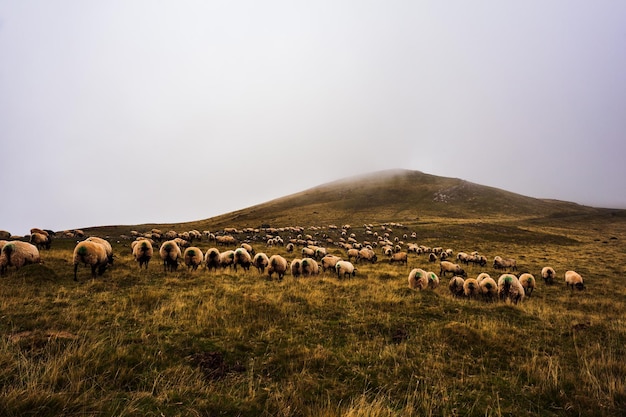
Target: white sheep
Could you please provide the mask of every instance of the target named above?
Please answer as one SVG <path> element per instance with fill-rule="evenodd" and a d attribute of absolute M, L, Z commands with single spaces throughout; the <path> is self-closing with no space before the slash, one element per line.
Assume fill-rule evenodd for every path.
<path fill-rule="evenodd" d="M 248 271 L 252 262 L 252 257 L 245 248 L 239 246 L 234 252 L 234 259 L 233 266 L 236 272 L 238 264 L 246 271 Z"/>
<path fill-rule="evenodd" d="M 482 296 L 484 300 L 488 301 L 492 301 L 496 299 L 498 292 L 498 287 L 496 281 L 492 278 L 486 274 L 484 274 L 488 276 L 480 278 L 481 280 L 476 279 L 479 283 Z"/>
<path fill-rule="evenodd" d="M 365 260 L 374 263 L 377 261 L 377 257 L 375 253 L 372 249 L 366 248 L 361 248 L 358 253 L 357 262 L 360 262 L 360 260 Z"/>
<path fill-rule="evenodd" d="M 135 259 L 139 264 L 140 270 L 144 264 L 147 270 L 148 268 L 148 264 L 151 259 L 153 255 L 153 248 L 152 244 L 149 240 L 145 239 L 142 239 L 131 242 L 132 253 Z"/>
<path fill-rule="evenodd" d="M 518 279 L 520 283 L 524 289 L 525 293 L 526 296 L 530 297 L 532 293 L 535 288 L 536 281 L 533 275 L 529 273 L 524 273 L 520 275 Z"/>
<path fill-rule="evenodd" d="M 489 274 L 487 273 L 483 272 L 479 274 L 476 279 L 479 284 L 480 284 L 481 281 L 486 278 L 491 278 Z"/>
<path fill-rule="evenodd" d="M 223 269 L 227 267 L 232 267 L 232 266 L 234 262 L 235 251 L 233 250 L 228 250 L 220 253 L 219 262 L 220 265 Z"/>
<path fill-rule="evenodd" d="M 47 232 L 44 234 L 45 233 L 33 232 L 35 233 L 31 233 L 29 241 L 39 249 L 50 249 L 51 243 L 51 239 Z"/>
<path fill-rule="evenodd" d="M 347 276 L 355 276 L 357 270 L 351 262 L 347 261 L 339 260 L 335 265 L 335 269 L 337 273 L 337 277 L 339 278 Z"/>
<path fill-rule="evenodd" d="M 74 281 L 78 281 L 77 274 L 78 265 L 82 263 L 82 264 L 91 266 L 91 274 L 94 279 L 96 276 L 96 271 L 98 275 L 102 275 L 106 269 L 106 268 L 109 263 L 109 258 L 106 247 L 102 244 L 95 241 L 86 240 L 78 243 L 76 246 L 73 253 L 74 277 Z"/>
<path fill-rule="evenodd" d="M 455 277 L 452 277 L 449 283 L 449 289 L 451 294 L 455 297 L 460 297 L 464 295 L 464 285 L 465 279 L 464 281 L 463 277 L 457 276 L 453 276 Z"/>
<path fill-rule="evenodd" d="M 17 269 L 29 264 L 40 263 L 41 261 L 40 255 L 37 247 L 27 242 L 19 241 L 12 241 L 5 243 L 0 252 L 0 274 L 4 274 L 7 270 L 9 266 L 13 266 Z"/>
<path fill-rule="evenodd" d="M 178 260 L 182 255 L 181 250 L 175 240 L 169 240 L 162 243 L 159 252 L 160 256 L 163 261 L 164 271 L 176 271 L 178 266 Z"/>
<path fill-rule="evenodd" d="M 269 259 L 268 274 L 271 280 L 273 272 L 277 273 L 279 280 L 282 280 L 287 270 L 287 260 L 283 257 L 279 255 L 275 254 L 270 257 Z"/>
<path fill-rule="evenodd" d="M 554 269 L 549 266 L 547 266 L 542 268 L 541 272 L 542 280 L 543 278 L 545 284 L 550 285 L 554 284 L 554 278 L 556 277 L 556 273 Z"/>
<path fill-rule="evenodd" d="M 290 265 L 290 269 L 292 276 L 297 278 L 298 277 L 302 275 L 302 271 L 301 260 L 302 259 L 296 258 L 291 261 Z"/>
<path fill-rule="evenodd" d="M 216 248 L 212 247 L 207 250 L 204 257 L 205 268 L 210 271 L 212 269 L 217 270 L 218 266 L 220 266 L 220 251 Z"/>
<path fill-rule="evenodd" d="M 497 270 L 499 269 L 506 270 L 510 269 L 513 271 L 517 271 L 517 265 L 516 260 L 510 258 L 508 259 L 503 259 L 503 258 L 499 256 L 494 256 L 493 268 Z"/>
<path fill-rule="evenodd" d="M 252 261 L 252 265 L 257 268 L 257 269 L 261 274 L 265 272 L 265 270 L 269 265 L 269 258 L 265 253 L 261 252 L 255 254 Z"/>
<path fill-rule="evenodd" d="M 566 285 L 567 287 L 571 287 L 572 291 L 575 287 L 578 290 L 583 290 L 585 289 L 584 282 L 582 276 L 578 273 L 572 270 L 569 270 L 565 272 L 565 279 Z"/>
<path fill-rule="evenodd" d="M 343 259 L 335 255 L 325 255 L 320 261 L 321 266 L 323 271 L 325 272 L 329 269 L 335 270 L 335 266 L 337 262 L 342 260 Z"/>
<path fill-rule="evenodd" d="M 512 303 L 516 304 L 524 298 L 525 294 L 524 289 L 515 275 L 509 274 L 502 274 L 498 280 L 498 295 L 502 301 L 510 300 Z"/>
<path fill-rule="evenodd" d="M 392 254 L 389 260 L 389 263 L 398 263 L 407 265 L 408 263 L 408 253 L 403 251 Z"/>
<path fill-rule="evenodd" d="M 422 269 L 418 268 L 413 268 L 410 272 L 408 276 L 408 282 L 409 288 L 420 290 L 424 290 L 424 289 L 428 288 L 428 276 L 426 271 Z"/>
<path fill-rule="evenodd" d="M 91 241 L 99 243 L 104 246 L 107 254 L 109 264 L 113 264 L 114 257 L 113 254 L 112 245 L 106 240 L 102 238 L 93 236 L 95 237 L 89 237 L 85 240 L 87 241 Z"/>
<path fill-rule="evenodd" d="M 302 276 L 307 276 L 318 275 L 319 273 L 319 267 L 318 262 L 311 258 L 303 258 L 301 262 L 302 272 Z"/>
<path fill-rule="evenodd" d="M 472 298 L 476 298 L 481 294 L 479 282 L 474 278 L 469 278 L 464 281 L 463 289 L 465 297 Z"/>
<path fill-rule="evenodd" d="M 449 261 L 441 261 L 440 264 L 440 275 L 444 278 L 447 273 L 451 273 L 454 277 L 454 275 L 466 277 L 466 272 L 457 264 L 453 263 Z"/>
<path fill-rule="evenodd" d="M 191 246 L 186 248 L 183 254 L 183 259 L 186 266 L 193 271 L 197 270 L 197 269 L 202 263 L 204 259 L 204 255 L 202 251 L 197 247 Z"/>

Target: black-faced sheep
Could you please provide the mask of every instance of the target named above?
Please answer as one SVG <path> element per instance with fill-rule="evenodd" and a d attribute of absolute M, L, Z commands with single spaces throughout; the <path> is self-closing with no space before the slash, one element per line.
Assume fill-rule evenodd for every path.
<path fill-rule="evenodd" d="M 506 270 L 510 269 L 513 271 L 517 271 L 517 267 L 516 260 L 512 259 L 503 259 L 503 258 L 499 256 L 494 256 L 493 268 L 497 270 Z"/>
<path fill-rule="evenodd" d="M 498 287 L 496 281 L 492 278 L 486 274 L 484 274 L 488 276 L 482 277 L 479 281 L 477 277 L 477 281 L 479 282 L 482 296 L 485 301 L 494 301 L 498 294 Z"/>
<path fill-rule="evenodd" d="M 153 247 L 150 241 L 146 239 L 142 239 L 131 242 L 132 253 L 135 259 L 139 264 L 140 270 L 144 264 L 147 270 L 148 268 L 148 264 L 151 259 L 153 255 Z"/>
<path fill-rule="evenodd" d="M 359 262 L 362 260 L 368 261 L 372 263 L 374 263 L 377 261 L 377 257 L 375 253 L 372 249 L 366 248 L 362 248 L 358 253 L 357 262 Z"/>
<path fill-rule="evenodd" d="M 498 281 L 498 295 L 502 301 L 510 300 L 512 303 L 516 304 L 524 298 L 525 294 L 524 289 L 515 275 L 509 274 L 502 274 Z"/>
<path fill-rule="evenodd" d="M 449 283 L 449 289 L 452 296 L 456 297 L 460 297 L 464 295 L 464 282 L 465 282 L 463 278 L 458 276 L 453 276 L 455 277 L 452 277 Z"/>
<path fill-rule="evenodd" d="M 453 263 L 449 261 L 441 261 L 440 266 L 440 274 L 443 278 L 447 273 L 451 273 L 453 276 L 456 275 L 465 277 L 466 276 L 466 272 L 457 264 Z"/>
<path fill-rule="evenodd" d="M 231 267 L 234 263 L 235 250 L 227 250 L 227 251 L 221 252 L 220 255 L 219 260 L 219 264 L 221 268 Z"/>
<path fill-rule="evenodd" d="M 198 267 L 202 264 L 204 257 L 203 252 L 197 247 L 192 246 L 185 249 L 183 256 L 184 262 L 187 267 L 193 271 L 197 270 Z"/>
<path fill-rule="evenodd" d="M 408 263 L 408 253 L 403 251 L 401 252 L 393 253 L 389 260 L 389 263 L 398 263 L 407 265 Z"/>
<path fill-rule="evenodd" d="M 39 249 L 50 249 L 51 244 L 51 240 L 50 236 L 46 233 L 45 234 L 36 232 L 35 233 L 31 233 L 29 241 Z"/>
<path fill-rule="evenodd" d="M 279 280 L 282 280 L 287 270 L 287 260 L 281 256 L 274 254 L 269 259 L 268 274 L 271 280 L 273 273 L 277 273 Z"/>
<path fill-rule="evenodd" d="M 5 243 L 0 252 L 0 274 L 4 274 L 7 270 L 9 266 L 13 266 L 17 269 L 29 264 L 40 263 L 41 261 L 40 255 L 37 247 L 27 242 L 17 241 L 12 241 Z"/>
<path fill-rule="evenodd" d="M 334 255 L 325 255 L 320 261 L 320 262 L 323 272 L 325 272 L 329 269 L 335 270 L 335 266 L 338 261 L 343 260 L 339 257 Z"/>
<path fill-rule="evenodd" d="M 298 277 L 302 275 L 302 272 L 301 259 L 297 258 L 291 261 L 290 268 L 292 276 L 297 278 Z"/>
<path fill-rule="evenodd" d="M 541 271 L 541 275 L 543 280 L 546 285 L 552 285 L 556 276 L 556 272 L 555 271 L 552 267 L 546 266 L 547 267 L 543 267 Z"/>
<path fill-rule="evenodd" d="M 85 241 L 90 241 L 98 243 L 104 246 L 107 254 L 109 264 L 113 264 L 114 257 L 113 254 L 112 245 L 106 240 L 102 238 L 93 236 L 95 237 L 88 237 Z"/>
<path fill-rule="evenodd" d="M 220 251 L 216 248 L 209 248 L 206 252 L 204 258 L 205 265 L 205 269 L 210 271 L 212 269 L 216 271 L 220 264 Z"/>
<path fill-rule="evenodd" d="M 233 266 L 236 272 L 238 265 L 242 267 L 245 271 L 248 271 L 252 262 L 252 257 L 245 248 L 242 247 L 235 249 Z"/>
<path fill-rule="evenodd" d="M 427 288 L 435 289 L 439 284 L 439 279 L 436 274 L 432 272 L 428 272 L 422 269 L 418 268 L 413 268 L 410 272 L 408 276 L 408 284 L 410 288 L 419 290 L 423 290 Z"/>
<path fill-rule="evenodd" d="M 480 286 L 478 282 L 475 278 L 469 278 L 464 281 L 463 289 L 465 297 L 472 298 L 478 298 L 481 292 L 480 290 Z"/>
<path fill-rule="evenodd" d="M 530 297 L 532 293 L 535 288 L 535 279 L 533 275 L 529 273 L 523 273 L 518 278 L 520 283 L 524 289 L 525 293 L 526 296 Z"/>
<path fill-rule="evenodd" d="M 307 276 L 318 275 L 319 273 L 319 267 L 318 262 L 311 258 L 303 258 L 301 262 L 302 272 L 302 276 L 306 277 Z"/>
<path fill-rule="evenodd" d="M 181 249 L 174 240 L 169 240 L 162 243 L 159 252 L 160 256 L 163 261 L 164 269 L 165 272 L 170 271 L 176 271 L 178 267 L 178 260 L 182 255 Z"/>
<path fill-rule="evenodd" d="M 89 265 L 91 268 L 91 272 L 93 279 L 98 275 L 102 275 L 106 269 L 106 268 L 109 263 L 109 258 L 106 247 L 101 243 L 94 241 L 84 240 L 86 241 L 79 242 L 76 246 L 73 253 L 74 277 L 74 281 L 78 281 L 77 275 L 77 271 L 79 264 Z"/>
<path fill-rule="evenodd" d="M 355 276 L 357 270 L 351 262 L 347 261 L 339 260 L 335 265 L 335 269 L 337 273 L 337 277 L 340 278 L 348 276 Z"/>
<path fill-rule="evenodd" d="M 252 246 L 250 244 L 246 243 L 242 243 L 241 246 L 243 248 L 250 254 L 250 256 L 254 257 L 256 253 Z"/>
<path fill-rule="evenodd" d="M 258 269 L 259 273 L 264 273 L 266 268 L 269 266 L 269 258 L 265 253 L 261 252 L 256 254 L 255 255 L 252 261 L 252 264 Z"/>
<path fill-rule="evenodd" d="M 575 288 L 578 290 L 584 290 L 585 288 L 582 276 L 578 273 L 572 270 L 569 270 L 565 272 L 565 278 L 566 286 L 571 288 L 572 290 Z"/>

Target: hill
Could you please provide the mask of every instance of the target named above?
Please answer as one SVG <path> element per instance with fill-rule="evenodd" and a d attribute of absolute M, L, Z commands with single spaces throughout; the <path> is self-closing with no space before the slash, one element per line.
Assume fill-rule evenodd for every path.
<path fill-rule="evenodd" d="M 621 211 L 595 208 L 562 201 L 532 198 L 496 188 L 480 185 L 460 179 L 437 176 L 411 170 L 387 170 L 339 180 L 260 204 L 211 218 L 179 224 L 148 224 L 133 226 L 142 230 L 154 227 L 180 229 L 216 230 L 225 227 L 258 227 L 263 224 L 275 227 L 294 225 L 354 224 L 396 222 L 412 224 L 423 220 L 449 218 L 452 222 L 475 219 L 493 221 L 540 219 L 565 222 L 573 218 L 604 216 Z M 129 227 L 98 227 L 97 232 L 109 234 L 128 232 Z"/>

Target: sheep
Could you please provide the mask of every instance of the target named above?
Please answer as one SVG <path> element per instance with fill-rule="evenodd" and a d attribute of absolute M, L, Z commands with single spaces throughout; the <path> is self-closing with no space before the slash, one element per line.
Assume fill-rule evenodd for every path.
<path fill-rule="evenodd" d="M 363 248 L 358 252 L 357 263 L 361 260 L 366 260 L 372 263 L 374 263 L 377 261 L 377 257 L 374 251 L 368 248 Z"/>
<path fill-rule="evenodd" d="M 566 285 L 567 287 L 571 287 L 572 291 L 575 287 L 578 290 L 584 290 L 585 288 L 582 276 L 578 273 L 572 270 L 569 270 L 565 272 L 565 279 Z"/>
<path fill-rule="evenodd" d="M 294 259 L 293 259 L 290 265 L 290 268 L 292 276 L 297 278 L 298 277 L 302 275 L 302 271 L 301 260 L 302 259 L 296 258 Z"/>
<path fill-rule="evenodd" d="M 183 254 L 184 263 L 187 267 L 193 271 L 196 271 L 199 266 L 201 265 L 204 258 L 203 253 L 198 247 L 191 246 L 186 248 Z"/>
<path fill-rule="evenodd" d="M 480 286 L 478 282 L 475 278 L 469 278 L 464 281 L 463 288 L 463 292 L 465 296 L 471 299 L 472 298 L 476 298 L 480 295 L 481 291 L 480 290 Z"/>
<path fill-rule="evenodd" d="M 449 261 L 441 261 L 440 264 L 440 275 L 444 278 L 446 273 L 451 273 L 454 277 L 454 275 L 466 277 L 467 276 L 466 272 L 457 264 L 453 263 Z"/>
<path fill-rule="evenodd" d="M 398 252 L 393 254 L 389 259 L 389 263 L 395 263 L 397 262 L 402 264 L 403 263 L 408 266 L 408 253 L 403 251 L 402 252 Z"/>
<path fill-rule="evenodd" d="M 335 271 L 336 269 L 338 279 L 342 277 L 349 276 L 355 276 L 357 270 L 351 262 L 347 261 L 339 260 L 335 265 Z"/>
<path fill-rule="evenodd" d="M 245 248 L 241 247 L 235 250 L 234 256 L 234 260 L 233 265 L 236 272 L 237 266 L 240 265 L 246 271 L 248 271 L 252 262 L 252 257 Z"/>
<path fill-rule="evenodd" d="M 452 296 L 456 297 L 460 297 L 464 295 L 464 281 L 463 277 L 457 276 L 453 276 L 455 277 L 452 277 L 449 283 L 449 289 Z"/>
<path fill-rule="evenodd" d="M 317 247 L 316 249 L 315 247 L 314 259 L 319 260 L 320 260 L 328 254 L 327 251 L 327 249 L 322 247 Z"/>
<path fill-rule="evenodd" d="M 285 248 L 287 249 L 285 250 L 289 253 L 293 252 L 294 248 L 294 244 L 292 243 L 288 243 Z"/>
<path fill-rule="evenodd" d="M 409 288 L 413 289 L 422 290 L 427 288 L 428 284 L 426 276 L 426 272 L 422 269 L 418 268 L 414 268 L 409 272 L 408 279 L 408 284 Z"/>
<path fill-rule="evenodd" d="M 178 260 L 182 255 L 181 249 L 174 240 L 169 240 L 162 243 L 159 252 L 160 256 L 163 261 L 164 269 L 165 272 L 172 271 L 176 271 L 178 266 Z"/>
<path fill-rule="evenodd" d="M 4 274 L 7 270 L 9 266 L 13 266 L 17 269 L 29 264 L 40 263 L 41 261 L 40 255 L 37 247 L 27 242 L 17 241 L 12 241 L 5 243 L 0 252 L 0 274 Z"/>
<path fill-rule="evenodd" d="M 438 259 L 436 254 L 434 253 L 429 253 L 428 257 L 428 261 L 433 263 L 437 261 Z"/>
<path fill-rule="evenodd" d="M 31 233 L 29 241 L 30 241 L 30 243 L 35 245 L 38 249 L 50 249 L 51 243 L 51 239 L 48 233 L 42 234 L 44 233 L 35 232 Z"/>
<path fill-rule="evenodd" d="M 492 301 L 496 299 L 498 292 L 498 288 L 497 284 L 495 280 L 486 274 L 484 274 L 488 276 L 486 276 L 479 280 L 477 278 L 480 288 L 483 299 L 487 301 Z"/>
<path fill-rule="evenodd" d="M 529 273 L 524 273 L 520 275 L 518 279 L 520 283 L 524 289 L 525 293 L 526 296 L 530 297 L 532 293 L 535 288 L 535 279 L 533 275 Z"/>
<path fill-rule="evenodd" d="M 516 260 L 512 259 L 503 259 L 503 258 L 499 256 L 494 256 L 493 268 L 497 270 L 500 269 L 505 270 L 510 269 L 513 271 L 517 271 L 517 267 Z"/>
<path fill-rule="evenodd" d="M 270 280 L 272 277 L 272 273 L 276 272 L 279 280 L 282 280 L 287 270 L 287 263 L 286 259 L 279 255 L 272 255 L 269 259 L 268 273 Z"/>
<path fill-rule="evenodd" d="M 497 287 L 498 285 L 498 295 L 502 301 L 506 301 L 507 299 L 516 304 L 524 298 L 525 294 L 524 289 L 515 275 L 509 274 L 502 274 L 498 280 Z"/>
<path fill-rule="evenodd" d="M 476 279 L 479 284 L 480 284 L 481 281 L 486 278 L 490 278 L 490 275 L 487 273 L 483 272 L 478 275 Z"/>
<path fill-rule="evenodd" d="M 246 243 L 242 243 L 241 246 L 243 248 L 249 253 L 251 257 L 255 256 L 256 252 L 255 251 L 250 244 Z"/>
<path fill-rule="evenodd" d="M 261 252 L 255 255 L 252 261 L 252 264 L 258 269 L 259 273 L 263 274 L 265 270 L 269 265 L 269 259 L 268 257 L 265 253 Z"/>
<path fill-rule="evenodd" d="M 303 257 L 311 257 L 311 258 L 315 256 L 315 248 L 305 247 L 303 249 L 302 247 L 301 253 Z"/>
<path fill-rule="evenodd" d="M 92 277 L 95 278 L 97 273 L 100 277 L 104 272 L 109 262 L 109 258 L 105 245 L 95 241 L 85 240 L 77 244 L 73 252 L 74 277 L 74 281 L 78 281 L 77 274 L 78 265 L 81 263 L 90 266 Z"/>
<path fill-rule="evenodd" d="M 98 237 L 89 237 L 85 240 L 94 242 L 99 243 L 104 246 L 107 254 L 109 264 L 113 264 L 114 256 L 113 257 L 113 252 L 111 244 L 106 240 L 102 238 Z"/>
<path fill-rule="evenodd" d="M 326 272 L 327 269 L 335 269 L 335 266 L 338 261 L 343 260 L 339 257 L 334 255 L 325 255 L 320 261 L 321 266 L 323 271 Z"/>
<path fill-rule="evenodd" d="M 153 247 L 150 241 L 146 239 L 140 239 L 142 240 L 137 240 L 131 243 L 132 253 L 135 259 L 139 264 L 140 270 L 144 264 L 147 270 L 148 268 L 148 264 L 153 255 Z"/>
<path fill-rule="evenodd" d="M 556 273 L 554 269 L 552 267 L 546 266 L 547 267 L 543 267 L 541 271 L 541 275 L 543 279 L 545 284 L 550 285 L 554 284 L 554 278 L 556 277 Z"/>
<path fill-rule="evenodd" d="M 357 261 L 359 257 L 359 250 L 357 249 L 349 249 L 347 252 L 348 260 L 352 260 L 352 258 L 354 258 L 356 262 Z"/>
<path fill-rule="evenodd" d="M 319 273 L 319 267 L 317 261 L 311 258 L 303 258 L 301 262 L 302 270 L 302 276 L 307 276 L 318 275 Z"/>
<path fill-rule="evenodd" d="M 227 267 L 227 266 L 231 267 L 233 265 L 234 261 L 234 257 L 235 253 L 234 250 L 228 250 L 220 253 L 219 262 L 220 265 L 223 269 Z"/>
<path fill-rule="evenodd" d="M 0 230 L 0 239 L 3 240 L 9 240 L 11 237 L 11 233 L 7 231 L 3 230 Z"/>
<path fill-rule="evenodd" d="M 459 261 L 467 265 L 468 265 L 471 258 L 467 253 L 463 252 L 459 252 L 457 255 L 457 261 Z"/>
<path fill-rule="evenodd" d="M 207 250 L 204 257 L 205 269 L 211 271 L 209 270 L 213 269 L 217 271 L 218 266 L 220 266 L 220 251 L 216 248 L 212 247 Z"/>

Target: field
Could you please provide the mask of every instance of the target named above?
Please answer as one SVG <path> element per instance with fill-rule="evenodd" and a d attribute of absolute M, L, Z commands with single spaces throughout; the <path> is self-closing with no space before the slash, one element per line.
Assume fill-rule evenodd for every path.
<path fill-rule="evenodd" d="M 624 278 L 626 223 L 622 212 L 592 216 L 471 219 L 422 217 L 394 231 L 391 236 L 416 231 L 418 243 L 469 252 L 476 250 L 493 260 L 494 254 L 516 258 L 520 269 L 538 275 L 543 266 L 552 265 L 561 278 L 567 269 L 576 269 L 585 279 L 585 291 L 568 291 L 562 279 L 551 287 L 540 283 L 531 297 L 518 304 L 452 298 L 447 289 L 448 276 L 436 290 L 418 292 L 407 288 L 408 270 L 418 266 L 439 273 L 437 264 L 429 264 L 424 255 L 410 255 L 408 266 L 388 264 L 380 253 L 377 264 L 359 264 L 356 278 L 340 279 L 330 273 L 311 278 L 270 279 L 254 270 L 192 271 L 164 272 L 158 256 L 141 272 L 131 256 L 129 241 L 109 233 L 117 260 L 103 276 L 92 280 L 88 268 L 79 268 L 79 283 L 72 281 L 71 255 L 76 240 L 56 239 L 50 251 L 41 251 L 45 264 L 28 266 L 0 278 L 0 415 L 5 416 L 174 416 L 389 416 L 458 415 L 491 416 L 560 415 L 616 416 L 626 414 L 626 293 Z M 266 247 L 262 241 L 252 241 L 256 250 L 295 258 L 282 247 Z M 496 277 L 500 275 L 489 265 L 468 267 L 470 277 L 485 271 Z M 365 238 L 363 227 L 352 227 L 360 240 Z M 202 240 L 197 246 L 207 249 L 214 244 Z M 345 256 L 343 250 L 329 246 L 329 251 Z"/>

